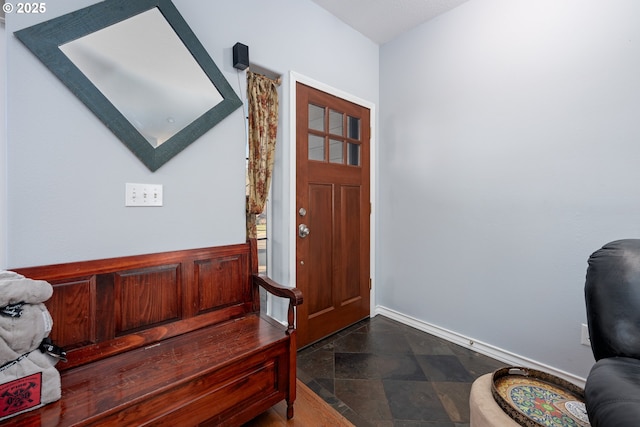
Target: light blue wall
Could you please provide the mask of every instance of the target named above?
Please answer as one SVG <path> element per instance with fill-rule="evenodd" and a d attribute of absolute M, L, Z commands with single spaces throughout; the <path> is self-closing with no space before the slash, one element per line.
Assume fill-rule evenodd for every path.
<path fill-rule="evenodd" d="M 640 236 L 640 27 L 640 3 L 632 0 L 601 1 L 597 0 L 473 0 L 381 47 L 380 56 L 380 143 L 378 235 L 377 254 L 378 304 L 427 322 L 584 378 L 594 360 L 588 347 L 580 345 L 580 324 L 586 321 L 583 290 L 588 255 L 610 240 Z"/>
<path fill-rule="evenodd" d="M 89 0 L 47 2 L 47 12 L 42 15 L 11 15 L 7 21 L 8 81 L 8 155 L 7 205 L 0 204 L 0 208 L 7 213 L 7 266 L 16 267 L 244 242 L 245 127 L 242 109 L 238 110 L 153 174 L 12 35 L 14 31 L 94 3 Z M 282 276 L 289 252 L 287 219 L 289 166 L 288 103 L 287 72 L 293 70 L 367 99 L 378 100 L 378 46 L 308 0 L 208 2 L 187 0 L 174 0 L 175 4 L 240 97 L 245 98 L 245 75 L 232 67 L 232 46 L 239 41 L 249 46 L 251 61 L 282 74 L 280 137 L 274 183 L 274 255 Z M 127 182 L 162 184 L 164 188 L 164 208 L 124 208 L 124 187 Z"/>

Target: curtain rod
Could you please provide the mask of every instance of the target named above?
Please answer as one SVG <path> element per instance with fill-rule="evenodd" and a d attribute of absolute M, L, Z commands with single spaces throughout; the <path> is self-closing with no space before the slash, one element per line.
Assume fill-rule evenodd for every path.
<path fill-rule="evenodd" d="M 254 69 L 253 70 L 251 64 L 246 70 L 259 75 L 260 75 L 268 79 L 273 81 L 277 86 L 280 86 L 282 81 L 281 75 L 277 73 L 260 66 L 253 65 Z"/>

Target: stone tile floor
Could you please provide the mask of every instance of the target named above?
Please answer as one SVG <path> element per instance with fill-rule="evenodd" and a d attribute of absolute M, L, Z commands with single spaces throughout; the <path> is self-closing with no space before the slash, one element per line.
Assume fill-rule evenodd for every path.
<path fill-rule="evenodd" d="M 299 351 L 298 356 L 298 378 L 333 407 L 358 427 L 374 426 L 379 427 L 460 427 L 469 425 L 469 395 L 472 382 L 481 375 L 491 372 L 506 365 L 498 361 L 382 316 L 364 320 L 340 332 Z"/>

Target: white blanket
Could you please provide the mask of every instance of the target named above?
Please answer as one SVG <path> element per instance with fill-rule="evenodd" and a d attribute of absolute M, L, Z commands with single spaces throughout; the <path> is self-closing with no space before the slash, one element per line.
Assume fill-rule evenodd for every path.
<path fill-rule="evenodd" d="M 40 391 L 40 402 L 36 405 L 28 409 L 16 412 L 6 417 L 0 417 L 0 421 L 7 418 L 14 416 L 20 413 L 35 409 L 60 399 L 61 395 L 61 384 L 59 372 L 54 366 L 58 359 L 43 353 L 39 350 L 35 350 L 18 362 L 0 371 L 0 385 L 40 372 L 42 372 L 42 379 Z M 0 403 L 6 406 L 11 396 L 0 396 Z M 22 398 L 26 393 L 18 393 Z"/>
<path fill-rule="evenodd" d="M 49 336 L 51 331 L 53 322 L 47 309 L 43 303 L 36 304 L 25 304 L 19 308 L 21 313 L 19 317 L 12 317 L 0 315 L 0 365 L 15 359 L 23 354 L 38 348 L 43 339 Z"/>
<path fill-rule="evenodd" d="M 60 375 L 55 366 L 58 359 L 40 351 L 39 347 L 43 339 L 49 336 L 52 328 L 52 319 L 44 303 L 53 293 L 53 287 L 46 281 L 30 279 L 10 271 L 0 271 L 0 386 L 7 384 L 0 396 L 0 413 L 12 416 L 27 410 L 31 410 L 57 400 L 61 397 Z M 34 374 L 41 375 L 41 385 L 37 387 L 36 382 L 29 380 L 15 381 Z"/>
<path fill-rule="evenodd" d="M 46 301 L 53 295 L 53 288 L 47 281 L 30 279 L 11 271 L 2 270 L 0 273 L 0 307 L 21 302 L 32 304 L 41 303 Z"/>

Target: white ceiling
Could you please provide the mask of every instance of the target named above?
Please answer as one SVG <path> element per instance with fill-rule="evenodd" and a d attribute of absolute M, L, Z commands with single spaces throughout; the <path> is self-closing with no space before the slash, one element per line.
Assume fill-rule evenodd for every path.
<path fill-rule="evenodd" d="M 469 0 L 311 0 L 378 44 L 384 44 L 402 33 L 411 29 L 427 21 L 460 5 Z"/>

